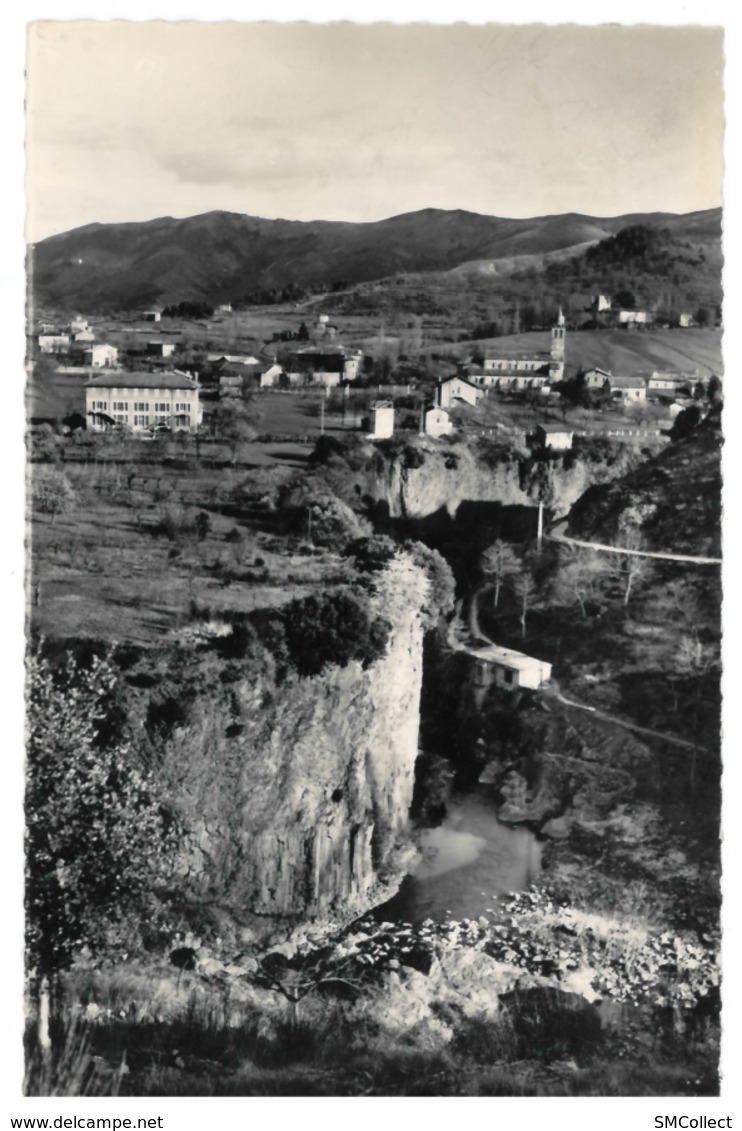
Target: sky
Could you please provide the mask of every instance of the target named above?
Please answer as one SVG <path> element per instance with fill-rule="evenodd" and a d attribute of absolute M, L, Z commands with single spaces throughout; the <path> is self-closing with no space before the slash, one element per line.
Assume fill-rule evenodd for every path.
<path fill-rule="evenodd" d="M 723 32 L 714 27 L 370 24 L 130 22 L 54 21 L 30 24 L 27 63 L 27 238 L 32 241 L 91 222 L 134 221 L 222 209 L 267 217 L 369 221 L 425 207 L 457 208 L 517 218 L 572 211 L 602 216 L 653 210 L 685 212 L 721 204 L 723 111 L 722 96 Z"/>

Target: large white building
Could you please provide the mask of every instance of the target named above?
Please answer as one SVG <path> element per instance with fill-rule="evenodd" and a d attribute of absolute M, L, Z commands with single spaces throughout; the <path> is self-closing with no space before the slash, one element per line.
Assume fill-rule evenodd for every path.
<path fill-rule="evenodd" d="M 202 412 L 199 401 L 199 385 L 194 379 L 176 371 L 159 373 L 151 373 L 118 371 L 93 377 L 86 385 L 86 413 L 89 429 L 103 432 L 116 424 L 126 426 L 134 432 L 143 432 L 156 425 L 164 425 L 176 431 L 195 431 L 201 422 Z"/>
<path fill-rule="evenodd" d="M 467 376 L 472 383 L 488 388 L 521 390 L 540 387 L 563 380 L 565 367 L 566 327 L 564 316 L 560 307 L 556 324 L 552 327 L 550 339 L 550 351 L 531 352 L 493 347 L 485 350 L 482 367 L 467 366 Z"/>

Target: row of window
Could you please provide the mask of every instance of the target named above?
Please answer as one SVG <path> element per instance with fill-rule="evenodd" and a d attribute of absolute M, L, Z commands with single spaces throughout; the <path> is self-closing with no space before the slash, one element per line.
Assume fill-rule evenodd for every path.
<path fill-rule="evenodd" d="M 170 415 L 172 411 L 179 415 L 190 415 L 192 407 L 188 402 L 176 403 L 173 407 L 168 403 L 155 403 L 151 405 L 145 402 L 135 402 L 131 405 L 125 401 L 112 402 L 111 409 L 112 413 L 128 412 L 130 408 L 136 413 L 148 413 L 152 411 L 158 414 Z M 108 411 L 108 404 L 104 401 L 92 401 L 92 411 Z"/>
<path fill-rule="evenodd" d="M 150 414 L 141 414 L 137 413 L 133 415 L 133 422 L 134 426 L 146 426 L 152 422 L 152 418 Z M 120 423 L 128 423 L 129 417 L 128 413 L 113 412 L 113 416 L 116 421 Z M 187 413 L 175 414 L 181 416 L 188 415 Z M 154 423 L 161 423 L 161 421 L 155 420 Z"/>
<path fill-rule="evenodd" d="M 531 371 L 542 366 L 545 362 L 538 360 L 528 361 L 518 360 L 501 360 L 495 361 L 491 359 L 485 359 L 484 364 L 484 368 L 492 370 L 515 368 L 524 371 Z"/>

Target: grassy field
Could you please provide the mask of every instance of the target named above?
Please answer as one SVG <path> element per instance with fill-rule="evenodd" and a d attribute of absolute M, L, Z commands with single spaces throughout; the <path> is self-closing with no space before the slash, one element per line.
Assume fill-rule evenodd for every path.
<path fill-rule="evenodd" d="M 654 369 L 664 369 L 683 372 L 697 372 L 700 377 L 723 374 L 720 329 L 692 329 L 657 331 L 629 331 L 615 330 L 593 331 L 568 331 L 566 337 L 566 376 L 575 375 L 580 367 L 585 369 L 596 366 L 621 376 L 650 376 Z M 456 344 L 445 347 L 432 344 L 426 347 L 426 354 L 436 353 L 449 355 L 453 359 L 469 355 L 477 348 L 516 350 L 525 353 L 549 350 L 550 337 L 548 332 L 535 331 L 530 333 Z"/>
<path fill-rule="evenodd" d="M 144 644 L 190 623 L 196 610 L 218 613 L 278 605 L 341 580 L 345 567 L 337 557 L 276 537 L 269 517 L 245 505 L 236 507 L 236 515 L 222 513 L 243 491 L 269 489 L 292 472 L 288 466 L 262 471 L 205 466 L 177 469 L 160 466 L 66 464 L 64 469 L 76 492 L 75 508 L 54 518 L 35 514 L 31 530 L 32 597 L 30 613 L 33 626 L 48 637 L 84 636 L 112 641 L 124 639 Z M 208 531 L 200 538 L 192 526 L 199 511 L 208 515 Z M 44 474 L 37 464 L 35 474 Z"/>

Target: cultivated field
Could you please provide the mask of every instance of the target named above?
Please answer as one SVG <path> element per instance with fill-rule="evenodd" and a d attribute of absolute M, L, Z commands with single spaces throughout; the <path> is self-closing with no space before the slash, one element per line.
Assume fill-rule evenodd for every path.
<path fill-rule="evenodd" d="M 271 469 L 267 458 L 263 470 L 210 466 L 172 467 L 127 462 L 112 464 L 64 464 L 64 472 L 77 493 L 73 510 L 54 516 L 35 514 L 30 543 L 33 584 L 29 602 L 31 623 L 36 630 L 53 638 L 82 636 L 109 641 L 127 640 L 144 645 L 211 615 L 277 605 L 341 581 L 348 567 L 339 558 L 303 544 L 300 537 L 277 537 L 275 516 L 261 504 L 260 494 L 269 495 L 293 473 L 288 465 Z M 45 475 L 45 467 L 35 463 L 32 475 Z M 128 446 L 142 450 L 148 445 L 132 443 Z"/>

